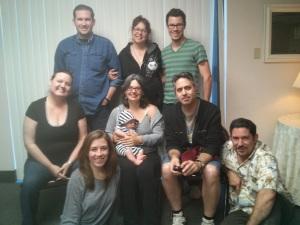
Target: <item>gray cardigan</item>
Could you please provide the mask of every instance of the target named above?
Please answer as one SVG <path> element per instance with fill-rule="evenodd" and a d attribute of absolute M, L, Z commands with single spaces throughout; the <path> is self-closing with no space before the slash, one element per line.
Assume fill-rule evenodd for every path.
<path fill-rule="evenodd" d="M 146 114 L 142 121 L 140 122 L 136 132 L 138 133 L 138 135 L 142 136 L 143 144 L 139 147 L 142 147 L 144 151 L 145 154 L 152 152 L 157 151 L 158 147 L 162 142 L 163 138 L 163 121 L 161 113 L 157 110 L 153 118 L 150 118 L 150 116 Z M 106 130 L 105 131 L 111 136 L 115 129 L 117 122 L 118 115 L 124 110 L 126 109 L 124 105 L 123 106 L 122 104 L 113 109 L 113 110 L 110 115 L 106 126 Z"/>

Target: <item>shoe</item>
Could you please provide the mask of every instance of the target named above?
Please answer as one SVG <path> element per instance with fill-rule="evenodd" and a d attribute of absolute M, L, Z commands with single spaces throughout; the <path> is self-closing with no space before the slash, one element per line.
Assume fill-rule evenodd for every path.
<path fill-rule="evenodd" d="M 203 217 L 202 220 L 202 221 L 201 225 L 215 225 L 213 218 L 212 220 L 208 220 Z"/>
<path fill-rule="evenodd" d="M 186 222 L 186 220 L 184 216 L 183 217 L 183 213 L 181 210 L 181 212 L 174 214 L 176 213 L 173 213 L 172 218 L 172 225 L 184 225 Z"/>

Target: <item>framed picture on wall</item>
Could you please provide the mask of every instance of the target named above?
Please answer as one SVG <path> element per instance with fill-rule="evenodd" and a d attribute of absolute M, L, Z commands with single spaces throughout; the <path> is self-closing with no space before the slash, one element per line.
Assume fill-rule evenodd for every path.
<path fill-rule="evenodd" d="M 300 62 L 300 4 L 267 4 L 265 7 L 265 47 L 264 62 Z"/>

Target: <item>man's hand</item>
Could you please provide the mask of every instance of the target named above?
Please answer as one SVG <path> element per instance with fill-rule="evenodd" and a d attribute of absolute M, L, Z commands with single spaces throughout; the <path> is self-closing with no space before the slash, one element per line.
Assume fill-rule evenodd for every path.
<path fill-rule="evenodd" d="M 197 162 L 190 160 L 186 160 L 188 161 L 184 161 L 181 165 L 182 169 L 182 174 L 185 176 L 190 176 L 197 172 L 198 172 L 202 169 L 201 168 L 198 162 Z"/>
<path fill-rule="evenodd" d="M 241 188 L 242 182 L 242 180 L 240 176 L 235 172 L 229 169 L 227 172 L 228 182 L 229 180 L 229 185 L 233 187 L 237 193 L 239 193 Z"/>
<path fill-rule="evenodd" d="M 175 175 L 181 175 L 181 172 L 177 171 L 179 170 L 174 170 L 175 167 L 177 167 L 181 168 L 180 161 L 178 157 L 174 156 L 173 156 L 170 161 L 170 168 L 171 172 Z"/>

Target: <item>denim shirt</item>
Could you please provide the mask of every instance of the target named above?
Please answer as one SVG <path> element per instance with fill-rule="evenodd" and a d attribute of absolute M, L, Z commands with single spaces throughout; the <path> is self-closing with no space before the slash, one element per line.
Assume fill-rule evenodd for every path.
<path fill-rule="evenodd" d="M 120 65 L 116 51 L 111 41 L 103 37 L 93 34 L 89 40 L 80 40 L 76 34 L 63 40 L 59 44 L 56 50 L 55 59 L 54 72 L 61 70 L 65 70 L 69 71 L 73 74 L 72 93 L 74 96 L 78 96 L 81 105 L 86 115 L 94 115 L 96 112 L 99 105 L 106 96 L 110 86 L 118 86 L 122 83 Z M 111 81 L 108 76 L 108 71 L 113 68 L 117 70 L 119 74 L 118 79 Z"/>

